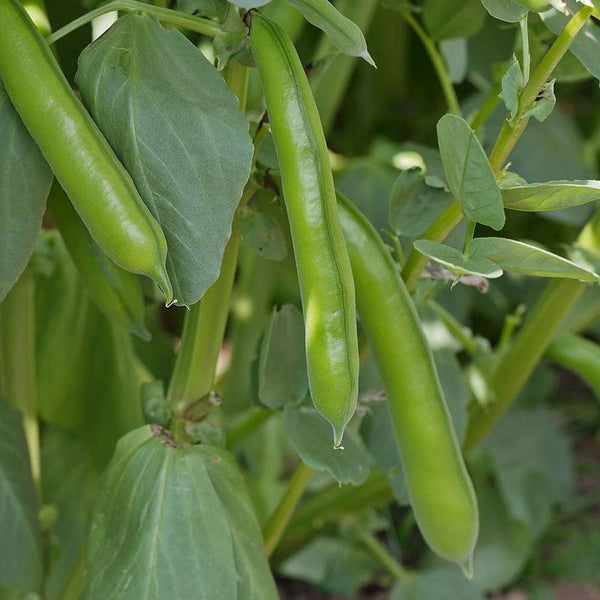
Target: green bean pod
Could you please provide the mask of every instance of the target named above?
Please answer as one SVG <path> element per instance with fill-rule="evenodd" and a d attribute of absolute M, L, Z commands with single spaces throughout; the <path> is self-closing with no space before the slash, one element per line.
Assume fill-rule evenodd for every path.
<path fill-rule="evenodd" d="M 163 232 L 139 195 L 131 178 L 88 113 L 71 89 L 50 49 L 18 0 L 0 0 L 0 77 L 17 111 L 91 235 L 108 257 L 125 270 L 149 276 L 156 281 L 166 295 L 168 303 L 172 300 L 172 290 L 165 266 L 167 247 Z"/>
<path fill-rule="evenodd" d="M 145 307 L 142 287 L 137 276 L 118 267 L 104 254 L 93 240 L 60 186 L 55 179 L 48 200 L 48 207 L 70 255 L 78 270 L 83 282 L 97 306 L 107 317 L 120 326 L 146 340 L 150 340 L 150 334 L 145 326 L 144 319 Z"/>
<path fill-rule="evenodd" d="M 252 16 L 250 39 L 254 57 L 261 75 L 271 127 L 280 166 L 284 199 L 287 209 L 300 287 L 305 323 L 307 364 L 311 396 L 317 409 L 333 426 L 335 447 L 340 445 L 345 427 L 355 412 L 357 399 L 359 367 L 354 286 L 350 264 L 337 213 L 334 184 L 324 135 L 316 105 L 303 68 L 292 41 L 282 28 L 256 11 Z"/>
<path fill-rule="evenodd" d="M 396 266 L 375 229 L 349 201 L 338 195 L 339 214 L 354 274 L 358 312 L 373 350 L 386 389 L 393 427 L 402 462 L 410 499 L 418 526 L 431 549 L 444 558 L 459 563 L 468 575 L 471 570 L 472 555 L 478 534 L 478 508 L 473 488 L 463 460 L 442 391 L 431 351 L 424 336 L 414 304 Z"/>

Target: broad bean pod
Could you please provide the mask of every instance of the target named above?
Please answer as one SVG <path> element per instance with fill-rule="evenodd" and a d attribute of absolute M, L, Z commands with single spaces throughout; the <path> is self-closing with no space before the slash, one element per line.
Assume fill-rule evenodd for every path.
<path fill-rule="evenodd" d="M 287 209 L 300 287 L 305 322 L 306 348 L 310 393 L 317 409 L 333 426 L 335 447 L 340 445 L 345 427 L 355 412 L 357 400 L 359 367 L 354 288 L 350 264 L 337 213 L 334 184 L 324 135 L 317 108 L 304 70 L 292 41 L 282 27 L 255 11 L 252 15 L 250 36 L 253 54 L 261 76 L 271 128 L 279 162 L 285 203 Z"/>

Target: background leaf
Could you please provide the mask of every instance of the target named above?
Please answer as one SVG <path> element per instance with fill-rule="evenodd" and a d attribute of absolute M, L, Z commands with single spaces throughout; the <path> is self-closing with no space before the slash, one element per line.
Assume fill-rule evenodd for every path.
<path fill-rule="evenodd" d="M 503 21 L 515 23 L 521 20 L 527 13 L 528 9 L 521 4 L 516 0 L 481 0 L 482 3 L 491 16 L 495 18 Z"/>
<path fill-rule="evenodd" d="M 263 340 L 261 348 L 259 367 L 259 384 L 258 395 L 261 402 L 271 409 L 277 409 L 283 407 L 286 403 L 302 401 L 308 393 L 308 380 L 304 338 L 304 321 L 301 311 L 293 305 L 284 305 L 279 310 L 274 309 Z"/>
<path fill-rule="evenodd" d="M 41 223 L 53 175 L 37 146 L 23 124 L 0 81 L 0 170 L 0 302 L 5 297 L 25 267 L 33 249 Z"/>
<path fill-rule="evenodd" d="M 361 440 L 349 430 L 344 433 L 343 448 L 335 449 L 331 443 L 330 426 L 313 408 L 289 404 L 285 407 L 283 424 L 288 438 L 306 464 L 315 469 L 328 471 L 341 485 L 351 483 L 358 486 L 365 481 L 370 472 L 370 458 Z"/>
<path fill-rule="evenodd" d="M 448 187 L 465 215 L 470 219 L 498 230 L 502 229 L 505 219 L 501 197 L 494 174 L 481 144 L 468 124 L 461 118 L 447 113 L 437 124 L 438 141 Z"/>
<path fill-rule="evenodd" d="M 544 277 L 568 278 L 584 281 L 594 282 L 598 280 L 598 275 L 564 258 L 533 245 L 507 238 L 491 237 L 473 239 L 469 249 L 470 255 L 475 258 L 481 258 L 491 260 L 505 270 L 523 274 Z"/>
<path fill-rule="evenodd" d="M 390 600 L 458 600 L 483 600 L 484 596 L 473 584 L 464 577 L 458 569 L 439 568 L 437 569 L 426 569 L 409 573 L 406 580 L 397 581 L 391 593 Z"/>
<path fill-rule="evenodd" d="M 38 506 L 37 495 L 31 473 L 29 455 L 22 423 L 22 415 L 0 396 L 0 534 L 4 548 L 0 562 L 0 596 L 5 589 L 26 592 L 39 590 L 42 578 L 42 538 L 37 516 Z"/>
<path fill-rule="evenodd" d="M 423 13 L 423 18 L 426 26 L 433 39 L 438 40 L 463 37 L 470 37 L 479 31 L 483 25 L 485 18 L 485 12 L 479 0 L 426 0 Z"/>
<path fill-rule="evenodd" d="M 132 432 L 120 440 L 115 454 L 104 476 L 94 514 L 87 559 L 87 579 L 82 598 L 86 600 L 119 599 L 210 598 L 216 600 L 275 600 L 277 595 L 264 550 L 262 536 L 241 476 L 232 456 L 220 447 L 175 445 L 171 438 L 147 425 Z"/>
<path fill-rule="evenodd" d="M 237 98 L 230 92 L 220 74 L 181 33 L 175 30 L 167 32 L 151 16 L 131 14 L 122 18 L 104 35 L 81 54 L 76 80 L 87 107 L 132 176 L 143 199 L 164 230 L 168 245 L 167 268 L 178 304 L 189 305 L 197 302 L 218 276 L 224 248 L 231 233 L 233 215 L 249 175 L 253 148 L 248 132 L 248 123 L 239 109 Z"/>

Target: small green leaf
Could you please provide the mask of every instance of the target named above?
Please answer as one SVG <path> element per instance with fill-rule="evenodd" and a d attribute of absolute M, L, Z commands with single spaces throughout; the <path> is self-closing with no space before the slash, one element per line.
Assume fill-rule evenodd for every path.
<path fill-rule="evenodd" d="M 502 78 L 502 90 L 499 96 L 504 102 L 510 116 L 510 122 L 513 123 L 517 113 L 519 105 L 519 95 L 523 87 L 523 75 L 520 64 L 514 54 L 512 63 Z"/>
<path fill-rule="evenodd" d="M 365 481 L 370 471 L 370 458 L 360 438 L 354 434 L 350 430 L 346 430 L 343 446 L 335 450 L 331 442 L 331 426 L 311 407 L 289 404 L 285 406 L 283 424 L 288 438 L 306 464 L 315 469 L 328 472 L 341 484 L 348 484 L 359 485 Z"/>
<path fill-rule="evenodd" d="M 500 188 L 505 207 L 512 210 L 536 212 L 558 210 L 586 204 L 600 199 L 600 181 L 590 180 L 559 181 L 561 180 L 541 183 L 521 184 L 505 186 L 503 181 Z"/>
<path fill-rule="evenodd" d="M 213 600 L 276 600 L 277 594 L 264 549 L 262 535 L 241 475 L 232 455 L 218 447 L 177 445 L 166 431 L 156 426 L 145 426 L 128 434 L 119 441 L 115 454 L 104 475 L 94 512 L 86 561 L 87 575 L 82 599 L 87 600 L 103 600 L 110 598 L 125 600 L 163 600 L 167 598 L 209 598 Z"/>
<path fill-rule="evenodd" d="M 34 248 L 38 232 L 40 228 L 53 175 L 44 158 L 19 117 L 0 80 L 0 161 L 0 302 L 4 298 L 14 284 L 25 267 Z"/>
<path fill-rule="evenodd" d="M 470 37 L 476 34 L 483 26 L 486 14 L 479 0 L 426 0 L 423 13 L 423 20 L 429 32 L 434 40 L 465 37 Z"/>
<path fill-rule="evenodd" d="M 398 235 L 413 237 L 423 234 L 436 219 L 450 205 L 451 201 L 449 194 L 442 189 L 432 187 L 427 185 L 425 175 L 420 168 L 412 168 L 401 172 L 394 184 L 389 199 L 389 224 Z"/>
<path fill-rule="evenodd" d="M 270 215 L 264 214 L 247 206 L 239 210 L 238 215 L 237 227 L 241 237 L 241 241 L 257 253 L 264 258 L 279 261 L 285 259 L 287 255 L 287 248 L 285 239 L 279 221 L 274 217 Z"/>
<path fill-rule="evenodd" d="M 258 395 L 261 402 L 266 406 L 272 409 L 282 408 L 286 403 L 302 401 L 308 393 L 308 380 L 304 339 L 304 322 L 302 314 L 294 305 L 283 305 L 279 311 L 275 308 L 265 334 L 261 348 L 259 367 L 259 386 Z"/>
<path fill-rule="evenodd" d="M 240 33 L 223 33 L 215 37 L 213 41 L 213 49 L 215 57 L 217 60 L 217 70 L 222 71 L 229 62 L 233 59 L 237 60 L 243 64 L 251 67 L 253 63 L 248 37 Z"/>
<path fill-rule="evenodd" d="M 364 35 L 358 26 L 339 12 L 329 0 L 286 0 L 284 1 L 298 9 L 309 22 L 320 29 L 328 36 L 335 47 L 345 54 L 360 57 L 373 66 L 375 64 L 368 51 Z"/>
<path fill-rule="evenodd" d="M 474 239 L 470 246 L 470 254 L 471 258 L 487 259 L 495 263 L 507 271 L 542 277 L 568 278 L 582 281 L 595 282 L 599 279 L 598 275 L 564 258 L 536 246 L 522 242 L 505 238 L 488 237 Z"/>
<path fill-rule="evenodd" d="M 0 590 L 19 590 L 23 592 L 35 591 L 40 588 L 43 570 L 42 557 L 42 538 L 37 516 L 38 507 L 37 496 L 32 477 L 28 449 L 23 426 L 21 413 L 10 406 L 4 399 L 0 396 L 0 533 L 4 549 L 0 563 Z"/>
<path fill-rule="evenodd" d="M 524 113 L 522 117 L 523 119 L 533 117 L 542 122 L 548 118 L 552 112 L 556 103 L 556 97 L 554 93 L 554 88 L 555 80 L 553 79 L 545 84 L 536 99 L 533 106 Z"/>
<path fill-rule="evenodd" d="M 445 174 L 449 189 L 466 216 L 470 219 L 499 231 L 504 226 L 505 218 L 501 196 L 494 174 L 479 140 L 466 121 L 458 116 L 448 114 L 441 118 L 437 125 L 438 141 Z"/>
<path fill-rule="evenodd" d="M 198 301 L 219 275 L 224 248 L 231 234 L 233 216 L 250 173 L 253 147 L 248 131 L 248 121 L 239 108 L 239 102 L 218 72 L 183 34 L 176 30 L 166 31 L 152 16 L 132 13 L 119 19 L 106 34 L 86 48 L 80 56 L 76 81 L 87 107 L 131 175 L 144 201 L 164 231 L 168 246 L 167 269 L 178 305 L 191 305 Z"/>
<path fill-rule="evenodd" d="M 513 23 L 519 22 L 527 13 L 528 9 L 521 4 L 516 0 L 481 0 L 483 5 L 491 16 L 502 21 Z"/>
<path fill-rule="evenodd" d="M 414 244 L 414 248 L 419 252 L 442 265 L 455 274 L 464 275 L 472 275 L 490 278 L 496 278 L 501 276 L 503 272 L 501 268 L 496 264 L 485 258 L 477 257 L 467 257 L 458 250 L 449 246 L 428 240 L 417 240 Z"/>

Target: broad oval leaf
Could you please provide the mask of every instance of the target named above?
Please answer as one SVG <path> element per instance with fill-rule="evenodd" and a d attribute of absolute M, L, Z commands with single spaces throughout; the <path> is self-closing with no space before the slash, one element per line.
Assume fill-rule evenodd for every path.
<path fill-rule="evenodd" d="M 528 9 L 521 4 L 516 0 L 481 0 L 483 5 L 490 15 L 497 19 L 507 22 L 515 23 L 519 21 L 528 13 Z"/>
<path fill-rule="evenodd" d="M 301 311 L 293 305 L 283 305 L 280 310 L 274 309 L 271 319 L 267 327 L 261 347 L 258 378 L 259 382 L 258 396 L 261 402 L 266 406 L 274 410 L 283 407 L 286 403 L 302 401 L 308 393 L 308 378 L 305 352 L 304 331 L 304 321 Z"/>
<path fill-rule="evenodd" d="M 427 240 L 417 240 L 414 244 L 414 248 L 419 252 L 442 265 L 455 274 L 464 275 L 472 275 L 489 278 L 496 278 L 501 276 L 503 272 L 499 266 L 490 260 L 480 257 L 466 256 L 456 249 L 447 245 Z"/>
<path fill-rule="evenodd" d="M 505 218 L 501 196 L 494 174 L 479 140 L 466 121 L 458 116 L 448 114 L 441 118 L 437 125 L 438 143 L 448 186 L 453 196 L 460 205 L 463 212 L 468 218 L 497 230 L 503 229 Z"/>
<path fill-rule="evenodd" d="M 512 185 L 508 187 L 501 187 L 501 193 L 505 208 L 513 210 L 538 212 L 564 209 L 600 200 L 600 181 L 590 180 L 560 181 L 561 180 L 542 183 L 536 183 L 517 185 Z"/>
<path fill-rule="evenodd" d="M 298 9 L 309 22 L 320 29 L 327 35 L 334 46 L 345 54 L 362 58 L 371 65 L 376 66 L 368 51 L 365 38 L 359 27 L 352 21 L 339 12 L 329 0 L 285 0 L 285 2 Z"/>
<path fill-rule="evenodd" d="M 166 31 L 151 16 L 131 14 L 118 20 L 112 28 L 81 54 L 76 79 L 86 105 L 133 178 L 143 199 L 164 230 L 168 245 L 167 267 L 178 305 L 190 305 L 198 301 L 218 276 L 225 245 L 230 236 L 233 216 L 250 172 L 253 148 L 248 132 L 248 123 L 239 108 L 238 100 L 228 89 L 222 77 L 191 42 L 176 30 Z"/>
<path fill-rule="evenodd" d="M 470 246 L 470 257 L 492 261 L 507 271 L 536 276 L 544 277 L 567 278 L 590 282 L 596 282 L 600 278 L 595 273 L 574 263 L 569 260 L 533 245 L 511 239 L 495 237 L 473 239 Z"/>
<path fill-rule="evenodd" d="M 423 13 L 424 22 L 433 39 L 438 40 L 453 38 L 469 37 L 477 33 L 483 26 L 486 14 L 479 0 L 426 0 Z"/>
<path fill-rule="evenodd" d="M 0 81 L 0 162 L 0 302 L 4 298 L 14 284 L 25 267 L 36 242 L 53 176 L 41 153 L 22 122 Z"/>
<path fill-rule="evenodd" d="M 572 42 L 569 48 L 569 50 L 595 78 L 600 79 L 600 32 L 596 23 L 590 21 L 584 25 L 582 29 Z M 541 17 L 544 23 L 553 33 L 557 35 L 561 33 L 568 22 L 570 17 L 555 9 L 541 13 Z M 579 4 L 574 0 L 565 0 L 569 14 L 573 14 L 579 10 Z"/>
<path fill-rule="evenodd" d="M 285 408 L 283 414 L 283 424 L 288 438 L 306 464 L 317 470 L 329 472 L 340 484 L 349 484 L 358 485 L 363 484 L 370 472 L 370 457 L 360 438 L 348 429 L 345 434 L 343 446 L 335 450 L 331 442 L 330 425 L 311 407 L 288 404 Z"/>
<path fill-rule="evenodd" d="M 277 594 L 264 549 L 262 537 L 244 482 L 232 455 L 218 447 L 198 445 L 176 445 L 168 433 L 157 426 L 145 426 L 128 434 L 119 441 L 116 452 L 105 473 L 94 512 L 87 554 L 87 577 L 82 599 L 87 600 L 140 600 L 163 600 L 167 598 L 193 598 L 201 600 L 277 600 Z"/>
<path fill-rule="evenodd" d="M 41 583 L 43 569 L 42 558 L 42 538 L 37 516 L 38 507 L 37 496 L 31 473 L 28 449 L 23 428 L 21 413 L 10 406 L 4 399 L 0 396 L 0 533 L 4 549 L 0 563 L 0 596 L 3 590 L 12 590 L 24 592 L 38 591 Z"/>

